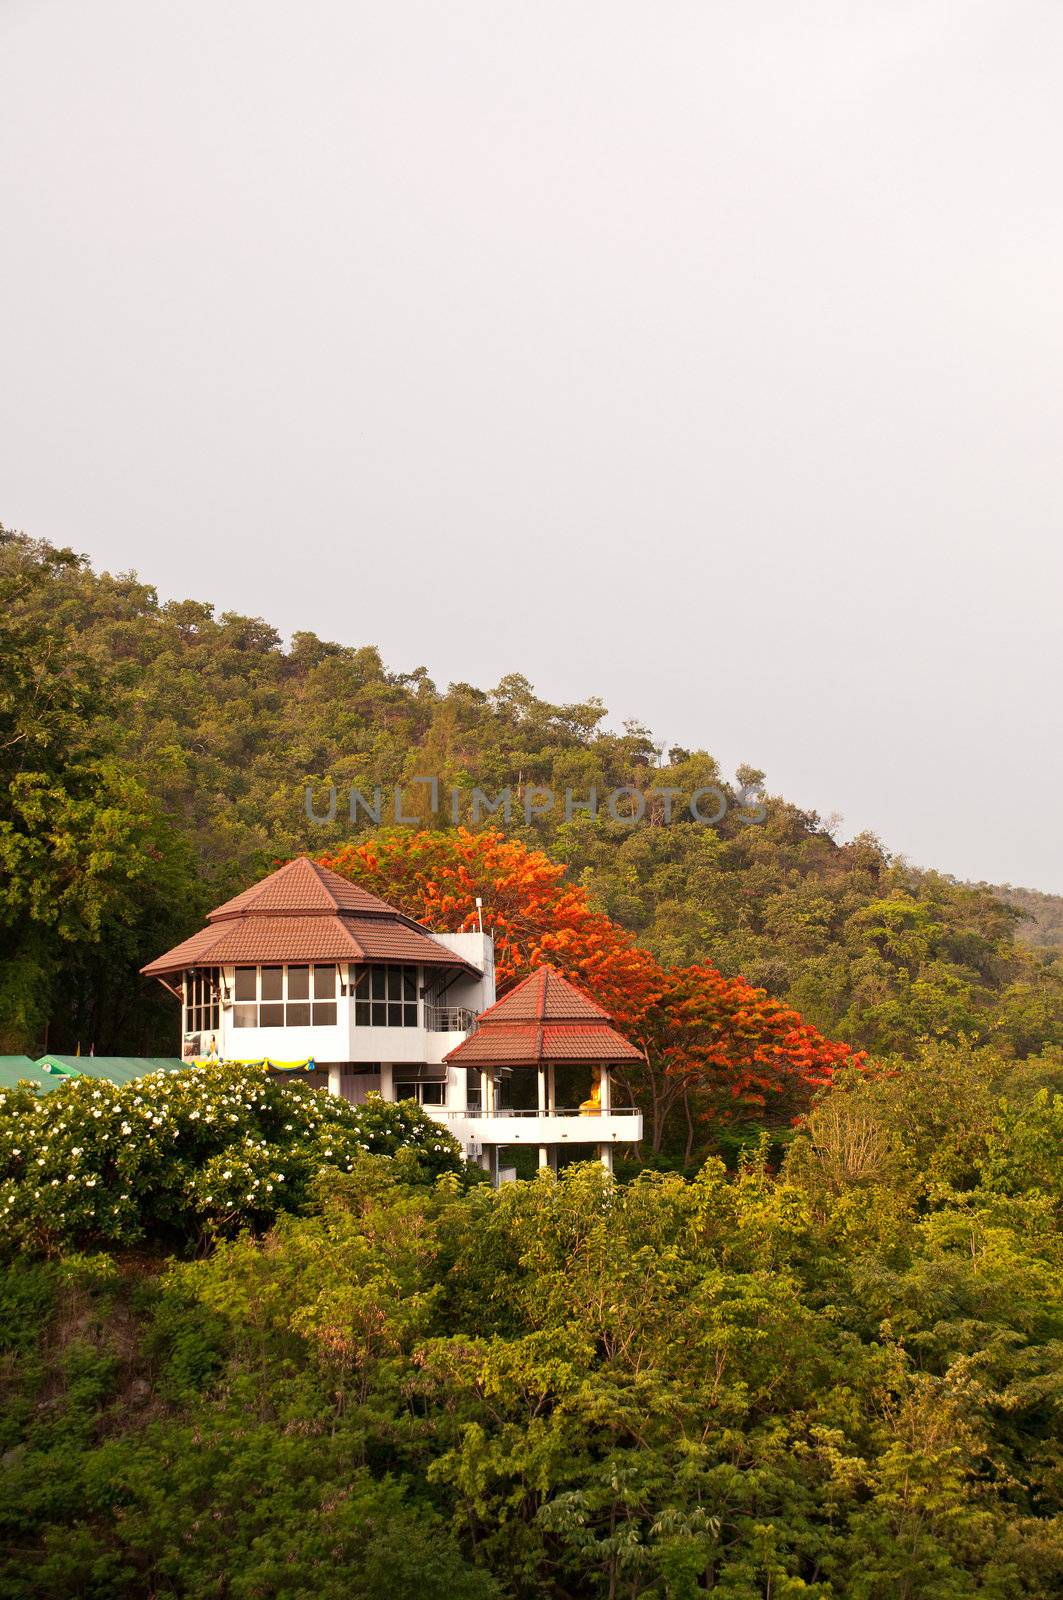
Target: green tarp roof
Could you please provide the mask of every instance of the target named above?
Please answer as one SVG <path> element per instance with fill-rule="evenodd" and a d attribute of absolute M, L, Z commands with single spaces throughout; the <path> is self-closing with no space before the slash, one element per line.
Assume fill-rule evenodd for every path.
<path fill-rule="evenodd" d="M 153 1072 L 175 1072 L 186 1070 L 195 1063 L 177 1058 L 114 1057 L 56 1054 L 49 1053 L 35 1062 L 27 1056 L 0 1056 L 0 1088 L 15 1087 L 20 1080 L 29 1080 L 36 1088 L 47 1091 L 57 1088 L 62 1082 L 77 1076 L 107 1080 L 120 1086 Z M 298 1062 L 262 1061 L 229 1063 L 233 1065 L 260 1065 L 289 1071 L 313 1068 L 313 1058 Z"/>
<path fill-rule="evenodd" d="M 77 1075 L 108 1080 L 117 1084 L 122 1084 L 156 1071 L 174 1072 L 186 1069 L 188 1065 L 179 1058 L 152 1058 L 85 1056 L 48 1054 L 40 1058 L 38 1065 L 42 1072 L 53 1075 L 53 1083 L 65 1076 Z"/>
<path fill-rule="evenodd" d="M 47 1091 L 57 1086 L 59 1079 L 47 1076 L 33 1060 L 26 1056 L 0 1056 L 0 1088 L 14 1088 L 21 1080 L 29 1080 L 36 1088 Z"/>

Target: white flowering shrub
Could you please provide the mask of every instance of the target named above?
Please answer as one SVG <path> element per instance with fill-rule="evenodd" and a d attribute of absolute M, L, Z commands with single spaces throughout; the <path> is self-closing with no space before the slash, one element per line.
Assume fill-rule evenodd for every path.
<path fill-rule="evenodd" d="M 427 1181 L 464 1167 L 459 1144 L 411 1102 L 393 1104 L 376 1097 L 357 1107 L 297 1080 L 282 1082 L 258 1067 L 213 1065 L 148 1075 L 123 1086 L 87 1077 L 72 1078 L 45 1097 L 26 1089 L 0 1090 L 0 1251 L 159 1242 L 181 1247 L 213 1233 L 268 1227 L 280 1211 L 304 1208 L 314 1179 L 327 1170 L 350 1171 L 364 1154 L 392 1155 L 405 1150 L 404 1168 Z"/>

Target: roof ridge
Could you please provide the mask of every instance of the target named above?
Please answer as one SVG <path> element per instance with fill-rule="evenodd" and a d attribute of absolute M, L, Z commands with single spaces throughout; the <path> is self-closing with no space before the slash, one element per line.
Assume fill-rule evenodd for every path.
<path fill-rule="evenodd" d="M 479 1026 L 520 1019 L 527 1024 L 551 1026 L 563 1021 L 578 1021 L 602 1020 L 613 1024 L 612 1015 L 590 995 L 548 962 L 535 968 L 480 1015 Z M 518 999 L 530 990 L 529 1003 L 523 1008 Z M 578 1008 L 575 1016 L 564 1014 L 574 1003 Z"/>

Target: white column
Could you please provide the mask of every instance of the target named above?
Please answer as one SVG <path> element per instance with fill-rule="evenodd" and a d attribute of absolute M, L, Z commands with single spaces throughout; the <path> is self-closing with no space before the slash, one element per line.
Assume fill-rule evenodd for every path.
<path fill-rule="evenodd" d="M 601 1164 L 611 1173 L 613 1170 L 613 1149 L 611 1144 L 601 1144 L 599 1147 L 599 1153 Z"/>
<path fill-rule="evenodd" d="M 600 1111 L 603 1116 L 609 1113 L 611 1109 L 611 1074 L 609 1064 L 602 1063 L 600 1070 Z"/>
<path fill-rule="evenodd" d="M 337 1097 L 342 1097 L 342 1067 L 338 1064 L 331 1064 L 328 1069 L 328 1087 L 329 1093 Z"/>
<path fill-rule="evenodd" d="M 485 1067 L 480 1067 L 480 1116 L 487 1116 L 490 1110 L 489 1101 L 489 1082 L 490 1078 L 489 1069 Z"/>
<path fill-rule="evenodd" d="M 393 1065 L 389 1063 L 381 1063 L 380 1070 L 381 1081 L 380 1088 L 381 1097 L 386 1101 L 394 1101 Z"/>
<path fill-rule="evenodd" d="M 537 1070 L 538 1108 L 540 1115 L 545 1115 L 547 1108 L 547 1070 L 544 1064 L 540 1063 Z M 549 1148 L 542 1144 L 539 1148 L 538 1166 L 546 1169 L 549 1165 Z"/>
<path fill-rule="evenodd" d="M 557 1109 L 556 1104 L 556 1067 L 551 1063 L 547 1068 L 547 1108 L 550 1113 L 555 1113 Z"/>

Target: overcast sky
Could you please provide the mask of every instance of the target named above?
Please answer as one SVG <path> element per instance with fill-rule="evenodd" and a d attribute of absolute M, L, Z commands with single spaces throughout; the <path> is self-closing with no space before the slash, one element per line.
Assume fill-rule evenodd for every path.
<path fill-rule="evenodd" d="M 190 595 L 349 643 L 378 643 L 390 667 L 488 686 L 519 670 L 549 699 L 605 698 L 614 720 L 641 718 L 662 738 L 766 769 L 770 788 L 943 871 L 1063 891 L 1061 685 L 1063 7 L 1055 0 L 642 0 L 312 0 L 299 6 L 270 0 L 0 0 L 0 520 L 156 582 L 163 597 Z"/>

